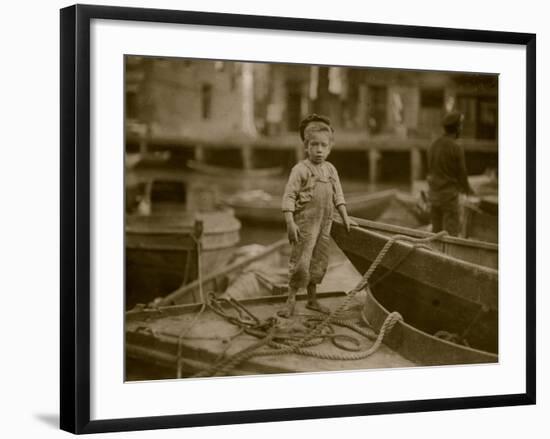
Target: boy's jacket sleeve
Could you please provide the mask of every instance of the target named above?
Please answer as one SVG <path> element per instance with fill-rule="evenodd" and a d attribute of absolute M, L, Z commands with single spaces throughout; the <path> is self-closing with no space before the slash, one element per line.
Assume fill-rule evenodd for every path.
<path fill-rule="evenodd" d="M 296 207 L 296 202 L 302 183 L 302 175 L 303 173 L 300 166 L 296 164 L 292 169 L 287 183 L 285 189 L 282 201 L 282 211 L 287 211 L 294 212 Z"/>
<path fill-rule="evenodd" d="M 331 165 L 332 171 L 333 171 L 334 185 L 334 194 L 333 198 L 334 204 L 337 207 L 341 205 L 345 205 L 346 204 L 341 184 L 338 174 L 338 173 L 335 167 Z"/>

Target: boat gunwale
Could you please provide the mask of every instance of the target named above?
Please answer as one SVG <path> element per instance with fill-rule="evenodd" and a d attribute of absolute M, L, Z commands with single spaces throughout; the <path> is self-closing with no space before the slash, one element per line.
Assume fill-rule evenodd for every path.
<path fill-rule="evenodd" d="M 245 260 L 238 262 L 222 268 L 216 272 L 211 273 L 207 278 L 211 277 L 212 280 L 248 266 L 278 251 L 281 252 L 288 244 L 286 237 L 270 244 L 259 253 L 246 258 Z M 159 305 L 168 306 L 174 306 L 172 305 L 165 305 L 171 301 L 178 300 L 186 295 L 191 293 L 194 288 L 199 288 L 199 280 L 195 280 L 182 286 L 163 297 Z M 211 279 L 203 279 L 203 281 L 208 281 Z"/>
<path fill-rule="evenodd" d="M 458 344 L 435 336 L 424 331 L 408 323 L 404 319 L 395 323 L 398 325 L 400 325 L 416 333 L 420 333 L 421 335 L 439 343 L 445 344 L 454 348 L 458 348 L 477 354 L 494 357 L 497 363 L 499 355 L 491 352 L 478 349 L 463 345 Z M 387 317 L 391 312 L 381 304 L 377 299 L 373 293 L 370 288 L 367 287 L 366 290 L 367 296 L 366 300 L 372 300 L 380 309 Z M 416 362 L 416 361 L 409 359 L 411 361 Z M 404 355 L 399 352 L 401 356 Z"/>
<path fill-rule="evenodd" d="M 422 247 L 417 247 L 415 250 L 426 256 L 432 256 L 436 252 L 437 257 L 448 260 L 453 263 L 456 263 L 464 265 L 471 269 L 481 271 L 492 276 L 496 276 L 498 282 L 498 269 L 495 269 L 460 259 L 435 250 Z M 371 234 L 380 239 L 387 241 L 392 238 L 373 230 L 360 227 L 352 227 L 357 231 L 364 234 Z M 410 248 L 414 246 L 413 243 L 405 241 L 396 241 L 393 245 L 403 246 Z M 341 220 L 335 220 L 334 222 L 343 227 Z"/>
<path fill-rule="evenodd" d="M 186 314 L 201 310 L 203 303 L 194 303 L 192 304 L 185 304 L 161 306 L 155 308 L 135 309 L 129 310 L 125 312 L 125 319 L 132 322 L 138 320 L 142 317 L 146 318 L 157 317 L 162 318 L 184 313 Z M 244 299 L 240 299 L 239 302 L 244 305 L 259 305 L 277 303 L 286 301 L 288 295 L 286 294 L 275 294 Z M 348 297 L 345 291 L 332 291 L 328 292 L 317 292 L 318 299 L 338 297 Z M 296 295 L 297 302 L 307 300 L 307 293 L 300 293 Z M 229 305 L 221 304 L 222 308 Z"/>
<path fill-rule="evenodd" d="M 395 225 L 364 219 L 351 216 L 350 218 L 354 220 L 358 224 L 359 228 L 375 229 L 387 232 L 402 234 L 420 238 L 427 238 L 435 235 L 434 233 L 426 231 Z M 473 239 L 463 238 L 447 235 L 435 239 L 435 241 L 440 241 L 444 243 L 453 244 L 469 247 L 480 248 L 498 252 L 498 244 L 485 241 L 481 241 Z"/>

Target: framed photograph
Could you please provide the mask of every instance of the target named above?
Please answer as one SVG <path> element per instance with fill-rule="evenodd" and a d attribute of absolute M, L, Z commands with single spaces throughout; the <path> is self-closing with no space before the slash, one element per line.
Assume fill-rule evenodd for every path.
<path fill-rule="evenodd" d="M 535 34 L 165 10 L 76 5 L 61 9 L 61 428 L 73 434 L 535 404 Z"/>

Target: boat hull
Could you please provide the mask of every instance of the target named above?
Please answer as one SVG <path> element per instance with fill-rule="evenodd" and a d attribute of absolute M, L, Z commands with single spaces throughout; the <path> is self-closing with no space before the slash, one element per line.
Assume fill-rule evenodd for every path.
<path fill-rule="evenodd" d="M 406 291 L 406 285 L 399 285 L 403 289 L 395 290 L 395 284 L 391 287 L 379 285 L 368 292 L 365 302 L 365 315 L 375 330 L 378 331 L 390 312 L 399 312 L 405 320 L 397 323 L 385 339 L 388 346 L 414 363 L 428 366 L 485 363 L 493 363 L 498 361 L 498 326 L 496 311 L 485 311 L 480 307 L 451 296 L 445 296 L 428 291 Z M 444 335 L 453 335 L 455 339 L 466 340 L 467 345 L 451 342 L 436 336 L 436 334 Z"/>
<path fill-rule="evenodd" d="M 236 220 L 231 210 L 223 211 L 190 215 L 127 216 L 126 221 L 125 246 L 125 275 L 126 309 L 130 309 L 139 303 L 148 303 L 159 297 L 165 296 L 182 286 L 198 278 L 200 253 L 201 276 L 206 276 L 227 263 L 240 239 L 240 222 Z M 202 232 L 200 237 L 201 249 L 199 253 L 195 222 L 195 218 L 202 219 Z"/>
<path fill-rule="evenodd" d="M 470 263 L 424 248 L 413 248 L 412 244 L 398 241 L 394 243 L 371 278 L 371 284 L 384 276 L 390 278 L 399 276 L 405 279 L 408 286 L 416 291 L 428 289 L 440 294 L 448 294 L 483 306 L 492 309 L 498 309 L 498 274 L 497 270 Z M 361 273 L 365 273 L 390 238 L 380 233 L 354 226 L 348 234 L 341 222 L 334 222 L 331 233 L 337 244 L 354 266 Z"/>
<path fill-rule="evenodd" d="M 211 165 L 193 160 L 187 160 L 187 166 L 195 171 L 208 175 L 217 176 L 232 176 L 238 178 L 250 177 L 251 178 L 262 178 L 280 175 L 282 172 L 282 167 L 259 168 L 255 169 L 244 169 L 230 168 L 221 166 Z"/>
<path fill-rule="evenodd" d="M 405 195 L 400 193 L 393 189 L 373 193 L 357 195 L 346 195 L 346 206 L 348 214 L 372 220 L 384 217 L 387 222 L 415 227 L 423 224 L 415 213 L 412 201 Z M 257 200 L 245 201 L 235 197 L 226 203 L 235 211 L 235 215 L 242 221 L 249 223 L 258 223 L 276 226 L 284 226 L 284 217 L 281 210 L 281 202 L 280 198 L 268 200 Z"/>

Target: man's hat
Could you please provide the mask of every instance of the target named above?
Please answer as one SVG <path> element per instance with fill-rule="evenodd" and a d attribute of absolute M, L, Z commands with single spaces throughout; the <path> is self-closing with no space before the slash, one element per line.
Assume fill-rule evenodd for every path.
<path fill-rule="evenodd" d="M 449 113 L 443 118 L 442 125 L 445 127 L 449 127 L 456 126 L 461 122 L 463 118 L 463 114 L 459 112 L 455 111 L 453 111 Z"/>
<path fill-rule="evenodd" d="M 303 142 L 305 138 L 305 132 L 306 128 L 310 125 L 316 125 L 316 129 L 323 128 L 328 128 L 334 134 L 334 129 L 332 128 L 330 120 L 328 117 L 320 115 L 313 113 L 302 120 L 299 127 L 300 135 Z"/>

